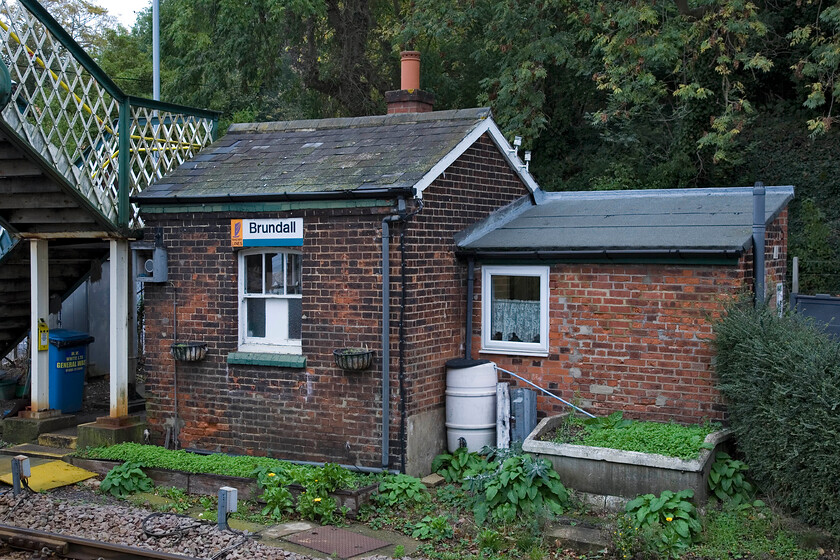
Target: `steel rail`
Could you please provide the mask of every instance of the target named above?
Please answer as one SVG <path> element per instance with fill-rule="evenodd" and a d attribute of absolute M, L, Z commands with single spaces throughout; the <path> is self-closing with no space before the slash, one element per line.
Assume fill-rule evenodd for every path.
<path fill-rule="evenodd" d="M 79 560 L 201 560 L 194 557 L 174 554 L 108 543 L 67 535 L 58 534 L 0 524 L 0 540 L 13 548 L 38 552 L 45 548 L 64 558 Z"/>

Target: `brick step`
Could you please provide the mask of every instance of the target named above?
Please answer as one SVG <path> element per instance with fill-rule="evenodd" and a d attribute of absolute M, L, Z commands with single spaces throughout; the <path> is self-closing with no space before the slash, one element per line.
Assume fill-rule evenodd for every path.
<path fill-rule="evenodd" d="M 74 435 L 58 433 L 45 433 L 38 436 L 38 444 L 45 447 L 71 449 L 76 449 L 76 445 L 78 437 Z"/>

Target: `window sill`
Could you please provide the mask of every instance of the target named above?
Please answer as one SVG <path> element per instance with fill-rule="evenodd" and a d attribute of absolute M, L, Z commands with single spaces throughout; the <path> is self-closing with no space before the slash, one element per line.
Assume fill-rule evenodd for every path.
<path fill-rule="evenodd" d="M 544 351 L 535 351 L 504 349 L 480 349 L 479 354 L 511 355 L 518 356 L 543 357 L 548 357 L 550 352 Z"/>
<path fill-rule="evenodd" d="M 305 368 L 307 359 L 306 356 L 298 354 L 289 354 L 258 352 L 230 352 L 227 357 L 227 363 L 232 364 L 255 365 L 294 368 Z"/>

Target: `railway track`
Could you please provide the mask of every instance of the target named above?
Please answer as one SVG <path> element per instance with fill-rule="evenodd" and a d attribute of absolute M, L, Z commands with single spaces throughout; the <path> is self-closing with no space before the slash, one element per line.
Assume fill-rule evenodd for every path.
<path fill-rule="evenodd" d="M 79 560 L 200 560 L 198 558 L 96 541 L 88 539 L 39 531 L 0 524 L 0 541 L 15 549 L 37 552 L 48 551 L 60 558 Z"/>

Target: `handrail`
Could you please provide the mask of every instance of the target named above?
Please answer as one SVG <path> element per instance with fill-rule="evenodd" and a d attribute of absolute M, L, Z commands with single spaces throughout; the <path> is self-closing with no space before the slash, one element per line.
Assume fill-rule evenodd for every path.
<path fill-rule="evenodd" d="M 18 84 L 10 103 L 3 111 L 3 117 L 12 127 L 15 133 L 41 153 L 46 163 L 55 168 L 106 219 L 125 231 L 142 227 L 138 208 L 128 200 L 154 181 L 193 156 L 217 137 L 219 112 L 126 95 L 37 0 L 0 0 L 0 32 L 5 40 L 0 43 L 0 56 L 10 61 L 13 80 Z"/>
<path fill-rule="evenodd" d="M 541 387 L 530 381 L 508 370 L 502 368 L 496 365 L 496 369 L 512 376 L 534 387 L 549 396 L 578 411 L 591 418 L 595 418 L 595 416 L 590 413 L 563 399 Z"/>

